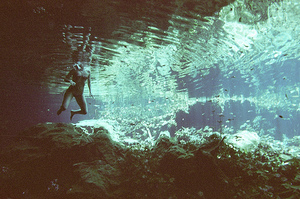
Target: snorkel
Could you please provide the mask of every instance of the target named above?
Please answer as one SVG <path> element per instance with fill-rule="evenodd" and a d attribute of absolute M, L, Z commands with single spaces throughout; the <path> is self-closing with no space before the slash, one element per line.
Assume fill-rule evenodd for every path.
<path fill-rule="evenodd" d="M 83 68 L 81 63 L 79 62 L 78 62 L 74 64 L 73 67 L 75 70 L 82 70 Z"/>

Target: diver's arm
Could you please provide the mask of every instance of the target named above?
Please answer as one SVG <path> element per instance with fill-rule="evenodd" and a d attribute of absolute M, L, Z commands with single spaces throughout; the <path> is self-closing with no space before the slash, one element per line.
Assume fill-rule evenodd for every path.
<path fill-rule="evenodd" d="M 67 75 L 64 79 L 65 82 L 68 82 L 72 84 L 70 85 L 75 85 L 76 84 L 71 78 L 73 75 L 75 70 L 73 68 Z"/>
<path fill-rule="evenodd" d="M 88 80 L 88 84 L 90 96 L 92 96 L 93 98 L 93 96 L 91 92 L 91 77 L 89 72 Z"/>

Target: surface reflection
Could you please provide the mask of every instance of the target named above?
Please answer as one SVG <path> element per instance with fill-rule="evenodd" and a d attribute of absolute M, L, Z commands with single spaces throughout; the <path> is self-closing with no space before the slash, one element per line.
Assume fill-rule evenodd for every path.
<path fill-rule="evenodd" d="M 220 115 L 233 102 L 242 103 L 248 101 L 256 107 L 256 112 L 267 110 L 275 116 L 281 115 L 282 110 L 289 110 L 288 116 L 280 119 L 296 121 L 299 116 L 299 37 L 299 28 L 298 24 L 300 9 L 296 0 L 275 2 L 271 1 L 204 1 L 190 0 L 158 1 L 154 0 L 144 1 L 139 0 L 125 1 L 120 0 L 108 1 L 80 1 L 68 2 L 62 1 L 48 2 L 36 0 L 37 1 L 3 1 L 1 9 L 2 24 L 5 28 L 1 31 L 2 47 L 1 47 L 3 74 L 8 81 L 1 79 L 4 85 L 8 85 L 16 79 L 24 84 L 32 85 L 57 99 L 69 85 L 61 81 L 78 57 L 91 67 L 93 93 L 97 98 L 94 103 L 91 99 L 92 113 L 89 117 L 98 119 L 107 117 L 111 119 L 131 117 L 129 123 L 135 123 L 143 119 L 153 123 L 157 118 L 164 119 L 172 124 L 178 122 L 175 115 L 180 111 L 187 113 L 191 107 L 198 103 L 213 103 L 220 111 Z M 216 128 L 224 127 L 223 120 Z M 227 119 L 232 119 L 230 114 L 229 110 Z M 214 118 L 211 124 L 220 120 Z"/>

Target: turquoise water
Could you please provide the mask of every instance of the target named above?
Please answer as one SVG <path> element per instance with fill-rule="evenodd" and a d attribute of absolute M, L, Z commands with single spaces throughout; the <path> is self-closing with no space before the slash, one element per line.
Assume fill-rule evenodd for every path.
<path fill-rule="evenodd" d="M 107 123 L 124 136 L 138 140 L 156 139 L 163 132 L 173 137 L 181 129 L 211 130 L 218 132 L 231 134 L 240 130 L 255 132 L 260 136 L 269 135 L 278 140 L 299 136 L 300 106 L 299 76 L 299 3 L 294 0 L 278 2 L 268 1 L 262 3 L 254 1 L 226 1 L 219 3 L 198 5 L 196 1 L 171 1 L 167 3 L 133 1 L 129 3 L 120 0 L 107 2 L 47 3 L 42 1 L 28 2 L 16 2 L 4 1 L 1 5 L 2 28 L 1 33 L 1 92 L 1 137 L 7 139 L 27 127 L 43 122 L 88 123 Z M 69 120 L 69 111 L 78 107 L 74 99 L 67 110 L 57 117 L 56 112 L 60 106 L 64 91 L 70 86 L 62 80 L 71 68 L 78 45 L 86 44 L 87 55 L 84 59 L 91 69 L 93 99 L 88 96 L 88 89 L 85 90 L 89 111 L 87 115 L 75 116 L 73 121 Z"/>
<path fill-rule="evenodd" d="M 298 0 L 223 0 L 219 1 L 191 0 L 111 0 L 35 1 L 2 0 L 0 4 L 0 68 L 0 111 L 0 195 L 6 198 L 165 198 L 299 198 L 300 170 L 300 64 L 299 59 L 300 23 L 300 5 Z M 70 111 L 78 108 L 77 100 L 72 100 L 67 110 L 57 115 L 66 90 L 71 84 L 63 80 L 78 59 L 91 70 L 91 85 L 93 97 L 89 96 L 87 84 L 83 95 L 86 99 L 88 110 L 87 115 L 76 115 L 70 120 Z"/>

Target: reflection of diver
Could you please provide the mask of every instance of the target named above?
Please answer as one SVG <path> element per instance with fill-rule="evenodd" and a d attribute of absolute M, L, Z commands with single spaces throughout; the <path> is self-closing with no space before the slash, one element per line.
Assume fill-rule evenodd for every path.
<path fill-rule="evenodd" d="M 62 105 L 58 111 L 57 110 L 57 115 L 60 115 L 62 111 L 66 110 L 67 109 L 72 98 L 75 97 L 76 100 L 80 108 L 80 110 L 72 110 L 71 113 L 70 119 L 72 120 L 73 116 L 76 114 L 87 114 L 87 104 L 85 99 L 83 95 L 84 88 L 86 80 L 88 80 L 88 84 L 90 96 L 92 96 L 91 89 L 90 70 L 84 67 L 82 63 L 78 62 L 74 64 L 73 68 L 68 74 L 64 80 L 70 83 L 70 87 L 66 90 L 62 104 Z"/>

